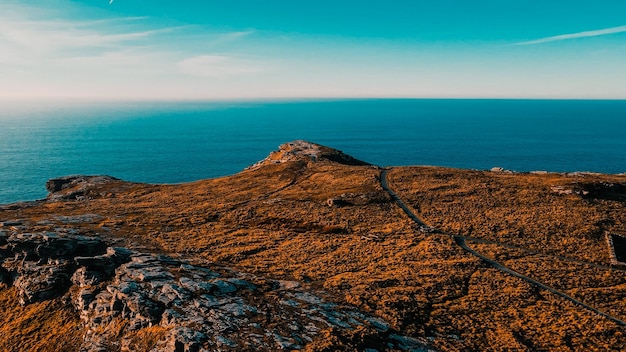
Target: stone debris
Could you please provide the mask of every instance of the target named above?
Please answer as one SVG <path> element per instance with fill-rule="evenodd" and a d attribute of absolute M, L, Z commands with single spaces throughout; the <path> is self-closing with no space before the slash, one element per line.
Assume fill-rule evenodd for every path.
<path fill-rule="evenodd" d="M 296 281 L 267 281 L 254 276 L 223 268 L 212 269 L 191 264 L 162 255 L 138 252 L 125 248 L 109 246 L 104 239 L 67 233 L 13 233 L 0 232 L 0 282 L 18 289 L 19 304 L 26 305 L 35 302 L 67 296 L 86 328 L 81 351 L 132 351 L 131 337 L 144 328 L 161 327 L 165 332 L 153 348 L 153 352 L 167 351 L 292 350 L 302 349 L 327 329 L 335 331 L 348 331 L 358 328 L 366 328 L 372 331 L 385 349 L 408 351 L 427 351 L 426 342 L 392 332 L 387 322 L 351 307 L 331 302 L 320 293 L 310 292 Z"/>

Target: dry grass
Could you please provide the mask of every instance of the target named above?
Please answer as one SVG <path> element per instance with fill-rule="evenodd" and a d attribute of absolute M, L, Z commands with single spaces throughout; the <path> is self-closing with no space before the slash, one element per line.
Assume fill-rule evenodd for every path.
<path fill-rule="evenodd" d="M 608 182 L 626 183 L 626 176 L 566 176 L 555 174 L 540 175 L 524 174 L 507 174 L 429 167 L 395 168 L 390 174 L 390 183 L 404 200 L 428 223 L 447 232 L 502 242 L 552 254 L 556 254 L 599 263 L 610 264 L 610 259 L 604 240 L 605 231 L 626 229 L 626 203 L 601 199 L 587 199 L 575 194 L 560 194 L 551 189 L 556 186 L 572 189 L 585 184 Z"/>
<path fill-rule="evenodd" d="M 241 173 L 230 177 L 179 185 L 160 186 L 115 184 L 93 193 L 94 200 L 52 203 L 37 207 L 0 213 L 1 218 L 52 218 L 53 214 L 99 214 L 104 218 L 97 223 L 81 225 L 84 232 L 122 238 L 152 249 L 213 262 L 269 278 L 297 280 L 330 293 L 339 302 L 352 304 L 386 319 L 396 329 L 413 336 L 430 338 L 435 347 L 447 351 L 486 350 L 617 350 L 626 348 L 623 328 L 546 292 L 541 291 L 518 279 L 486 267 L 477 259 L 464 252 L 447 236 L 421 234 L 380 187 L 377 168 L 365 166 L 346 166 L 325 162 L 308 165 L 304 162 L 290 162 Z M 607 265 L 609 259 L 602 235 L 605 230 L 622 227 L 626 220 L 623 203 L 605 200 L 585 200 L 576 195 L 559 195 L 550 190 L 553 185 L 567 185 L 577 180 L 555 175 L 509 175 L 437 168 L 396 168 L 390 172 L 390 185 L 428 223 L 446 231 L 512 244 L 547 254 L 556 254 Z M 495 245 L 480 245 L 469 242 L 471 246 L 527 274 L 617 314 L 626 304 L 606 302 L 621 300 L 623 275 L 613 277 L 604 270 L 579 270 L 552 257 L 534 257 Z M 360 346 L 358 340 L 367 339 L 367 332 L 355 332 L 354 336 L 339 336 L 328 330 L 328 339 L 314 342 L 309 349 L 319 351 Z M 340 206 L 327 206 L 330 198 L 347 200 Z M 155 339 L 160 331 L 146 333 L 146 340 Z"/>
<path fill-rule="evenodd" d="M 66 351 L 70 352 L 79 350 L 83 332 L 80 328 L 79 319 L 69 306 L 60 299 L 33 304 L 23 307 L 19 305 L 15 288 L 0 289 L 0 350 L 8 352 L 34 351 L 49 352 Z"/>

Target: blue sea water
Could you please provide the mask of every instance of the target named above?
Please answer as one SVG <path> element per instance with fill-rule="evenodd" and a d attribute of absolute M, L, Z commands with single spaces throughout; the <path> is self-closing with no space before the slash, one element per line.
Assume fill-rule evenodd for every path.
<path fill-rule="evenodd" d="M 337 148 L 357 158 L 379 165 L 434 165 L 485 170 L 495 166 L 518 171 L 544 170 L 553 171 L 591 171 L 607 173 L 626 173 L 626 101 L 492 100 L 328 100 L 322 101 L 141 103 L 76 104 L 54 103 L 0 103 L 0 203 L 43 198 L 46 194 L 44 184 L 47 179 L 70 174 L 105 174 L 133 181 L 156 183 L 178 183 L 233 174 L 263 158 L 281 143 L 297 139 L 304 139 Z"/>

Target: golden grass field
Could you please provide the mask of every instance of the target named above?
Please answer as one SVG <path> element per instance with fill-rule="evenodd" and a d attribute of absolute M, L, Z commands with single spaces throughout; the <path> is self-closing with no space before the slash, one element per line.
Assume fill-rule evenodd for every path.
<path fill-rule="evenodd" d="M 411 336 L 427 338 L 435 349 L 445 351 L 489 350 L 494 351 L 605 351 L 626 349 L 626 328 L 531 284 L 493 268 L 461 249 L 448 234 L 422 233 L 380 186 L 380 169 L 372 166 L 351 166 L 325 161 L 315 163 L 299 160 L 260 167 L 227 177 L 177 185 L 151 185 L 116 182 L 95 187 L 86 195 L 92 199 L 45 202 L 34 206 L 0 211 L 0 219 L 54 219 L 55 215 L 100 214 L 98 221 L 73 225 L 86 234 L 122 239 L 120 243 L 204 263 L 234 268 L 260 277 L 298 281 L 313 290 L 325 291 L 339 303 L 352 305 L 387 320 L 393 328 Z M 484 255 L 615 317 L 626 320 L 626 270 L 611 265 L 604 233 L 626 229 L 626 202 L 554 192 L 554 186 L 574 188 L 603 182 L 626 183 L 625 176 L 544 174 L 511 174 L 430 167 L 399 167 L 389 170 L 389 185 L 424 222 L 446 233 L 493 241 L 485 243 L 468 239 L 467 245 Z M 22 307 L 15 303 L 13 289 L 0 290 L 0 351 L 44 350 L 70 350 L 82 336 L 78 319 L 61 299 Z M 346 341 L 331 333 L 307 347 L 311 350 L 338 350 Z M 53 225 L 40 225 L 42 231 Z"/>

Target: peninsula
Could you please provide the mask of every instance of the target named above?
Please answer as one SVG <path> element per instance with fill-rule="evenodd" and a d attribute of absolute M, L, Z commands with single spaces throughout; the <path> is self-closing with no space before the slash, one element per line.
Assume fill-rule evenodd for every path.
<path fill-rule="evenodd" d="M 278 350 L 351 351 L 625 350 L 626 340 L 626 176 L 583 173 L 514 173 L 499 168 L 483 171 L 430 167 L 402 167 L 382 168 L 354 158 L 334 149 L 301 140 L 283 144 L 265 159 L 233 176 L 175 185 L 129 183 L 110 176 L 70 176 L 49 181 L 47 199 L 0 206 L 0 351 L 274 351 Z"/>

